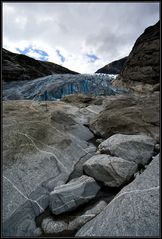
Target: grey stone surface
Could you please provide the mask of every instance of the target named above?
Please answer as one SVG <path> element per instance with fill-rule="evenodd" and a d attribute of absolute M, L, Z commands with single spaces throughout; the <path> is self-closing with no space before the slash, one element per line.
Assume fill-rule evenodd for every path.
<path fill-rule="evenodd" d="M 97 202 L 92 204 L 87 207 L 82 211 L 80 211 L 71 215 L 61 215 L 63 216 L 58 219 L 56 218 L 46 218 L 42 220 L 41 226 L 43 230 L 44 233 L 49 234 L 55 235 L 59 235 L 58 233 L 62 234 L 62 235 L 68 232 L 76 232 L 76 230 L 77 230 L 87 222 L 93 218 L 101 212 L 107 205 L 107 203 L 103 200 L 101 200 Z"/>
<path fill-rule="evenodd" d="M 92 157 L 88 160 L 87 160 L 83 166 L 83 168 L 86 174 L 94 178 L 99 181 L 103 182 L 106 185 L 112 187 L 118 187 L 129 180 L 137 170 L 137 164 L 133 162 L 125 160 L 121 158 L 117 157 L 113 157 L 109 155 L 103 154 L 99 154 Z"/>
<path fill-rule="evenodd" d="M 68 183 L 54 188 L 54 189 L 55 190 L 50 193 L 49 204 L 50 210 L 51 210 L 53 214 L 57 215 L 65 212 L 70 211 L 78 207 L 78 206 L 87 202 L 95 197 L 100 188 L 100 187 L 93 178 L 84 175 L 80 177 L 73 179 Z"/>
<path fill-rule="evenodd" d="M 105 236 L 109 237 L 113 236 L 115 237 L 119 236 L 126 237 L 124 236 L 137 237 L 160 237 L 160 222 L 159 187 L 159 156 L 158 154 L 148 166 L 146 170 L 141 174 L 131 183 L 122 189 L 119 193 L 106 207 L 99 215 L 86 224 L 76 233 L 76 237 L 80 237 Z"/>
<path fill-rule="evenodd" d="M 36 224 L 34 219 L 37 215 L 35 208 L 36 210 L 36 205 L 30 201 L 27 201 L 12 213 L 12 216 L 9 217 L 8 220 L 5 221 L 2 226 L 2 235 L 5 237 L 12 237 L 16 235 L 16 236 L 20 237 L 29 236 L 35 236 Z M 12 207 L 12 204 L 11 205 Z"/>
<path fill-rule="evenodd" d="M 75 178 L 79 177 L 83 175 L 83 165 L 90 157 L 90 152 L 92 157 L 96 152 L 96 147 L 91 146 L 88 150 L 87 148 L 88 153 L 84 156 L 80 158 L 80 160 L 76 163 L 73 171 L 70 175 L 67 182 L 74 178 Z"/>
<path fill-rule="evenodd" d="M 77 230 L 87 222 L 89 221 L 100 213 L 107 205 L 108 204 L 104 201 L 102 200 L 98 202 L 94 205 L 94 206 L 84 212 L 80 215 L 76 216 L 74 219 L 69 222 L 68 226 L 68 230 Z"/>
<path fill-rule="evenodd" d="M 88 128 L 79 123 L 74 119 L 82 115 L 85 119 L 88 115 L 83 112 L 80 112 L 80 107 L 72 106 L 63 102 L 48 102 L 48 111 L 45 111 L 45 107 L 37 102 L 27 101 L 6 101 L 3 106 L 3 212 L 4 232 L 6 236 L 21 236 L 25 235 L 25 229 L 28 236 L 28 228 L 26 227 L 22 233 L 19 229 L 23 223 L 21 211 L 27 210 L 27 214 L 23 216 L 24 220 L 31 215 L 31 221 L 43 211 L 39 209 L 38 203 L 44 210 L 48 205 L 49 192 L 53 190 L 54 187 L 66 182 L 78 161 L 86 155 L 86 158 L 91 157 L 91 153 L 95 149 L 91 150 L 92 145 L 85 141 L 93 137 L 93 135 Z M 54 111 L 63 113 L 68 117 L 63 117 L 64 121 L 55 120 L 51 117 Z M 75 124 L 71 125 L 68 120 L 70 116 Z M 19 228 L 15 226 L 16 220 L 19 224 Z M 10 229 L 6 229 L 8 224 L 10 225 Z M 15 223 L 11 223 L 14 219 Z M 32 202 L 33 199 L 37 202 Z M 29 206 L 32 204 L 32 208 Z"/>
<path fill-rule="evenodd" d="M 34 236 L 38 237 L 42 235 L 42 229 L 39 227 L 37 227 L 34 231 Z"/>
<path fill-rule="evenodd" d="M 115 156 L 120 157 L 129 161 L 133 161 L 137 163 L 138 164 L 143 164 L 143 165 L 147 164 L 150 160 L 154 152 L 154 146 L 156 142 L 154 139 L 148 136 L 144 135 L 132 135 L 116 134 L 110 137 L 99 145 L 98 148 L 101 153 L 107 153 Z"/>
<path fill-rule="evenodd" d="M 102 138 L 100 140 L 100 138 L 95 141 L 100 144 L 104 141 Z"/>
<path fill-rule="evenodd" d="M 44 233 L 53 234 L 61 233 L 62 232 L 67 231 L 68 225 L 67 223 L 62 220 L 58 220 L 56 221 L 51 218 L 45 218 L 42 222 L 41 226 L 44 232 Z"/>
<path fill-rule="evenodd" d="M 16 210 L 4 221 L 3 226 L 3 232 L 4 236 L 34 236 L 36 232 L 35 217 L 37 216 L 44 211 L 45 208 L 47 208 L 49 201 L 49 194 L 48 190 L 40 186 L 28 196 L 24 192 L 24 196 L 21 194 L 22 192 L 13 187 L 12 188 L 10 182 L 8 186 L 9 190 L 11 189 L 13 191 L 9 191 L 8 190 L 8 195 L 3 195 L 3 203 L 4 207 L 8 206 L 8 210 L 4 216 L 8 215 L 9 214 L 11 209 L 16 208 Z M 15 201 L 17 204 L 12 202 L 8 196 L 12 192 L 13 192 Z M 7 186 L 8 181 L 6 180 L 7 182 L 2 185 Z M 5 202 L 5 198 L 9 200 Z"/>

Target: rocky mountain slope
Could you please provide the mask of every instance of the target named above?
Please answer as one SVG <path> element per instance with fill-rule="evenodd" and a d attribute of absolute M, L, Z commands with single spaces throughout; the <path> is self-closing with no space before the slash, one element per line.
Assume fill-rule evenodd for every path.
<path fill-rule="evenodd" d="M 10 81 L 27 80 L 31 80 L 36 78 L 45 76 L 50 75 L 54 73 L 61 74 L 78 74 L 78 73 L 61 66 L 54 63 L 48 62 L 39 61 L 25 55 L 13 53 L 5 49 L 2 49 L 2 77 L 3 81 Z"/>
<path fill-rule="evenodd" d="M 131 63 L 134 58 L 137 69 L 137 79 L 133 87 L 128 80 L 127 85 L 134 92 L 141 89 L 141 85 L 146 89 L 142 95 L 135 95 L 87 96 L 78 94 L 66 96 L 59 101 L 50 101 L 24 100 L 9 100 L 3 101 L 3 194 L 3 220 L 2 235 L 6 237 L 57 237 L 61 236 L 86 237 L 110 236 L 137 237 L 160 237 L 160 204 L 159 200 L 160 188 L 159 177 L 160 143 L 160 93 L 158 88 L 148 95 L 148 88 L 156 86 L 159 79 L 154 78 L 156 72 L 158 77 L 159 64 L 155 65 L 151 57 L 158 63 L 158 24 L 145 31 L 142 40 L 137 41 L 137 49 L 140 45 L 140 50 L 137 55 L 147 56 L 146 64 L 151 67 L 150 80 L 147 76 L 149 68 L 137 64 L 136 54 L 131 57 Z M 30 86 L 31 94 L 35 88 Z M 131 70 L 136 71 L 136 67 Z M 152 50 L 155 49 L 155 55 Z M 36 88 L 39 88 L 39 83 Z"/>
<path fill-rule="evenodd" d="M 119 74 L 121 71 L 124 65 L 127 60 L 127 57 L 125 57 L 123 58 L 112 62 L 97 70 L 95 73 L 99 73 L 112 74 Z"/>
<path fill-rule="evenodd" d="M 136 104 L 130 106 L 128 111 L 123 111 L 122 124 L 127 132 L 121 130 L 119 135 L 114 129 L 111 137 L 105 137 L 106 141 L 99 135 L 95 139 L 93 133 L 95 127 L 91 127 L 92 131 L 88 129 L 89 125 L 106 110 L 108 117 L 113 114 L 106 104 L 112 105 L 114 112 L 116 116 L 120 107 L 114 107 L 113 103 L 116 97 L 119 98 L 118 102 L 120 106 L 120 96 L 94 97 L 93 98 L 81 96 L 76 100 L 77 95 L 72 95 L 58 102 L 54 101 L 49 101 L 46 108 L 45 102 L 40 103 L 36 101 L 4 101 L 3 106 L 3 236 L 52 236 L 94 236 L 101 235 L 108 236 L 110 232 L 115 235 L 159 236 L 159 207 L 158 200 L 159 196 L 158 171 L 158 159 L 152 164 L 153 157 L 159 153 L 158 138 L 150 134 L 147 129 L 147 120 L 155 129 L 159 119 L 158 114 L 154 114 L 154 120 L 150 122 L 152 112 L 148 109 L 142 122 L 138 113 L 135 120 L 141 120 L 140 124 L 136 124 L 135 130 L 129 132 L 130 121 L 128 121 L 128 114 L 133 115 Z M 140 102 L 149 100 L 149 104 L 155 105 L 155 97 L 159 102 L 159 96 L 155 95 L 151 100 L 144 96 L 139 98 Z M 98 147 L 92 143 L 92 139 L 98 142 L 102 142 Z M 113 230 L 115 221 L 121 230 Z M 112 127 L 119 128 L 115 119 Z M 101 125 L 95 125 L 99 132 Z M 123 198 L 125 203 L 120 203 Z M 104 225 L 99 227 L 93 225 Z M 148 122 L 148 129 L 151 127 Z M 129 230 L 130 224 L 132 230 Z"/>
<path fill-rule="evenodd" d="M 159 68 L 160 62 L 160 21 L 155 24 L 155 25 L 148 27 L 140 37 L 136 41 L 134 45 L 132 50 L 129 55 L 126 63 L 120 74 L 116 80 L 114 80 L 113 85 L 116 86 L 125 87 L 135 92 L 141 93 L 146 92 L 150 93 L 155 90 L 160 89 L 160 66 Z"/>

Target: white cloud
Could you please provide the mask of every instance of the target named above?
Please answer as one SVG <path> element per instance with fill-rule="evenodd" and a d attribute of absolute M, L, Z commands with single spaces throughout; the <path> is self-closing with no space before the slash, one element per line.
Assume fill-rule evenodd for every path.
<path fill-rule="evenodd" d="M 137 37 L 143 32 L 145 28 L 156 23 L 159 18 L 159 3 L 72 3 L 22 3 L 14 2 L 12 3 L 3 3 L 3 47 L 13 52 L 17 52 L 16 48 L 23 49 L 32 45 L 35 49 L 39 49 L 48 53 L 49 57 L 49 61 L 57 63 L 69 68 L 69 69 L 83 73 L 90 73 L 95 72 L 98 68 L 102 67 L 112 61 L 128 55 Z M 99 59 L 92 63 L 86 56 L 88 54 L 95 54 Z M 64 64 L 56 52 L 57 48 L 65 58 Z M 36 54 L 31 52 L 31 57 L 39 57 Z"/>
<path fill-rule="evenodd" d="M 40 59 L 40 54 L 31 49 L 30 49 L 28 53 L 25 54 L 35 59 L 39 59 L 38 60 Z"/>

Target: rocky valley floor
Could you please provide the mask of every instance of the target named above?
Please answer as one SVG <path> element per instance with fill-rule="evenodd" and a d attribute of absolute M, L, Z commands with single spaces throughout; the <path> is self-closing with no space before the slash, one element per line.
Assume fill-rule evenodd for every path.
<path fill-rule="evenodd" d="M 72 95 L 64 97 L 61 101 L 54 101 L 42 102 L 27 100 L 9 100 L 3 102 L 3 236 L 53 236 L 75 236 L 79 237 L 86 236 L 159 236 L 160 232 L 159 197 L 159 91 L 149 96 L 143 96 L 139 97 L 127 95 L 105 96 L 92 97 L 80 95 Z"/>

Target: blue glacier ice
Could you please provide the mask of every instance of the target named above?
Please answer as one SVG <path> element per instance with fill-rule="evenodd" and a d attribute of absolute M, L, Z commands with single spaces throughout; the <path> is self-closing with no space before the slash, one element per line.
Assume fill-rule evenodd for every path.
<path fill-rule="evenodd" d="M 54 100 L 58 100 L 65 96 L 70 94 L 81 93 L 92 96 L 103 95 L 127 94 L 129 93 L 125 90 L 113 87 L 111 81 L 117 77 L 117 75 L 99 74 L 81 74 L 77 75 L 65 74 L 54 74 L 44 77 L 38 78 L 34 80 L 19 81 L 5 82 L 3 84 L 3 100 L 20 100 L 18 99 L 25 100 L 23 99 L 30 100 L 40 100 L 40 101 L 44 100 L 45 95 L 45 91 L 47 91 L 47 99 L 50 101 Z"/>

